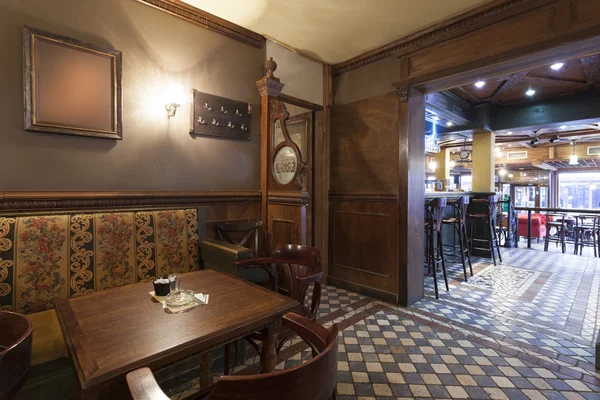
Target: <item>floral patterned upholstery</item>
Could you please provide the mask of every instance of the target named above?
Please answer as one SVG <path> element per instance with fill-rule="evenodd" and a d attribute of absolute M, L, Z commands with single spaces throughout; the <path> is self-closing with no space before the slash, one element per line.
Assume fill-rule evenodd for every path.
<path fill-rule="evenodd" d="M 197 209 L 177 209 L 171 210 L 139 211 L 33 216 L 0 217 L 0 309 L 28 314 L 52 309 L 56 300 L 83 295 L 91 292 L 148 280 L 172 272 L 184 272 L 200 268 L 198 241 Z"/>

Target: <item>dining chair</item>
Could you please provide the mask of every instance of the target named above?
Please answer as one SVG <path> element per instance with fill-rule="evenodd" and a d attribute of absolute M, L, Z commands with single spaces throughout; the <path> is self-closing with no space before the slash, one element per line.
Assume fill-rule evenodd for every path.
<path fill-rule="evenodd" d="M 549 243 L 552 242 L 557 244 L 561 244 L 562 253 L 566 253 L 566 233 L 567 229 L 566 222 L 566 213 L 548 213 L 546 219 L 546 235 L 544 243 L 544 251 L 548 251 Z M 554 237 L 552 234 L 552 230 L 556 230 L 556 234 Z"/>
<path fill-rule="evenodd" d="M 31 320 L 25 315 L 7 311 L 0 311 L 0 400 L 5 400 L 14 399 L 26 381 L 28 374 L 31 360 L 32 338 L 33 326 Z"/>
<path fill-rule="evenodd" d="M 321 290 L 322 268 L 319 250 L 313 247 L 290 244 L 279 244 L 270 257 L 248 259 L 234 262 L 234 266 L 239 270 L 247 268 L 260 268 L 270 274 L 271 289 L 286 296 L 294 299 L 299 303 L 297 307 L 296 312 L 304 317 L 314 321 L 317 317 L 321 296 Z M 288 339 L 295 334 L 290 330 L 284 330 L 278 336 L 276 349 L 278 353 Z M 257 342 L 265 339 L 257 332 L 248 338 L 255 349 L 259 351 Z M 311 303 L 310 307 L 305 306 L 308 289 L 313 284 Z"/>
<path fill-rule="evenodd" d="M 262 225 L 262 221 L 251 221 L 247 222 L 223 223 L 216 224 L 215 226 L 219 240 L 222 241 L 234 244 L 251 249 L 255 257 L 258 255 L 259 249 L 259 231 Z M 251 247 L 246 244 L 251 237 L 252 239 Z"/>
<path fill-rule="evenodd" d="M 215 385 L 197 394 L 187 398 L 187 400 L 234 400 L 238 399 L 251 400 L 273 400 L 277 399 L 296 400 L 324 400 L 336 398 L 337 353 L 338 349 L 338 335 L 339 327 L 335 323 L 329 331 L 321 325 L 295 313 L 289 313 L 283 316 L 282 324 L 287 329 L 293 330 L 308 344 L 316 355 L 306 362 L 288 369 L 259 375 L 236 375 L 222 376 Z M 127 374 L 126 378 L 133 400 L 165 400 L 169 399 L 159 387 L 150 369 L 145 367 L 133 371 Z"/>
<path fill-rule="evenodd" d="M 574 254 L 582 255 L 583 249 L 585 247 L 593 247 L 594 251 L 594 257 L 598 256 L 597 246 L 598 242 L 598 231 L 600 228 L 598 215 L 579 215 L 575 217 L 576 221 L 574 228 L 575 241 Z"/>

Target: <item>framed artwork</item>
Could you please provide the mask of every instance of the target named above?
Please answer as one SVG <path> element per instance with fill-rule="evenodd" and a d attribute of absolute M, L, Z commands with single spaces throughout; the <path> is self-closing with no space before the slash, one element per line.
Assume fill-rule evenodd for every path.
<path fill-rule="evenodd" d="M 111 49 L 107 49 L 71 38 L 57 35 L 26 26 L 24 30 L 24 82 L 25 130 L 113 139 L 122 139 L 122 91 L 121 87 L 122 65 L 121 52 Z"/>

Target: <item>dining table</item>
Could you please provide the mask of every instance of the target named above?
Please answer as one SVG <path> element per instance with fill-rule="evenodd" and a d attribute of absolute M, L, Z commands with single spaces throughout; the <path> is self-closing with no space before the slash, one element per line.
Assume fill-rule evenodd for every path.
<path fill-rule="evenodd" d="M 210 351 L 258 331 L 266 337 L 260 354 L 261 372 L 273 372 L 277 361 L 275 343 L 283 315 L 296 309 L 298 304 L 295 300 L 223 272 L 212 270 L 203 270 L 182 274 L 181 288 L 209 295 L 209 302 L 179 313 L 173 313 L 149 294 L 153 289 L 153 282 L 144 282 L 101 291 L 78 297 L 61 300 L 56 303 L 56 311 L 64 339 L 72 359 L 78 383 L 78 397 L 82 399 L 119 398 L 127 395 L 126 374 L 140 367 L 148 367 L 155 371 L 172 363 L 202 353 L 204 380 L 210 371 Z"/>

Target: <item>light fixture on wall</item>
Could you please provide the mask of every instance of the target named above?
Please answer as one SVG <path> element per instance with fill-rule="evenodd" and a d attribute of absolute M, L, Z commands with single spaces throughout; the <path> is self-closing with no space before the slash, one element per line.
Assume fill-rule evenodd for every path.
<path fill-rule="evenodd" d="M 450 161 L 449 165 L 451 169 L 455 167 L 456 166 L 456 162 L 454 161 Z"/>
<path fill-rule="evenodd" d="M 184 95 L 182 86 L 177 84 L 169 85 L 166 98 L 167 102 L 165 106 L 165 111 L 166 109 L 168 119 L 175 117 L 178 106 L 179 108 L 183 102 Z"/>
<path fill-rule="evenodd" d="M 573 151 L 572 154 L 569 159 L 569 165 L 579 165 L 578 157 L 575 153 L 575 142 L 572 142 Z"/>
<path fill-rule="evenodd" d="M 437 167 L 437 162 L 435 160 L 431 160 L 429 163 L 429 169 L 435 171 Z"/>
<path fill-rule="evenodd" d="M 507 170 L 505 168 L 501 168 L 498 172 L 499 176 L 505 176 L 507 174 Z"/>

